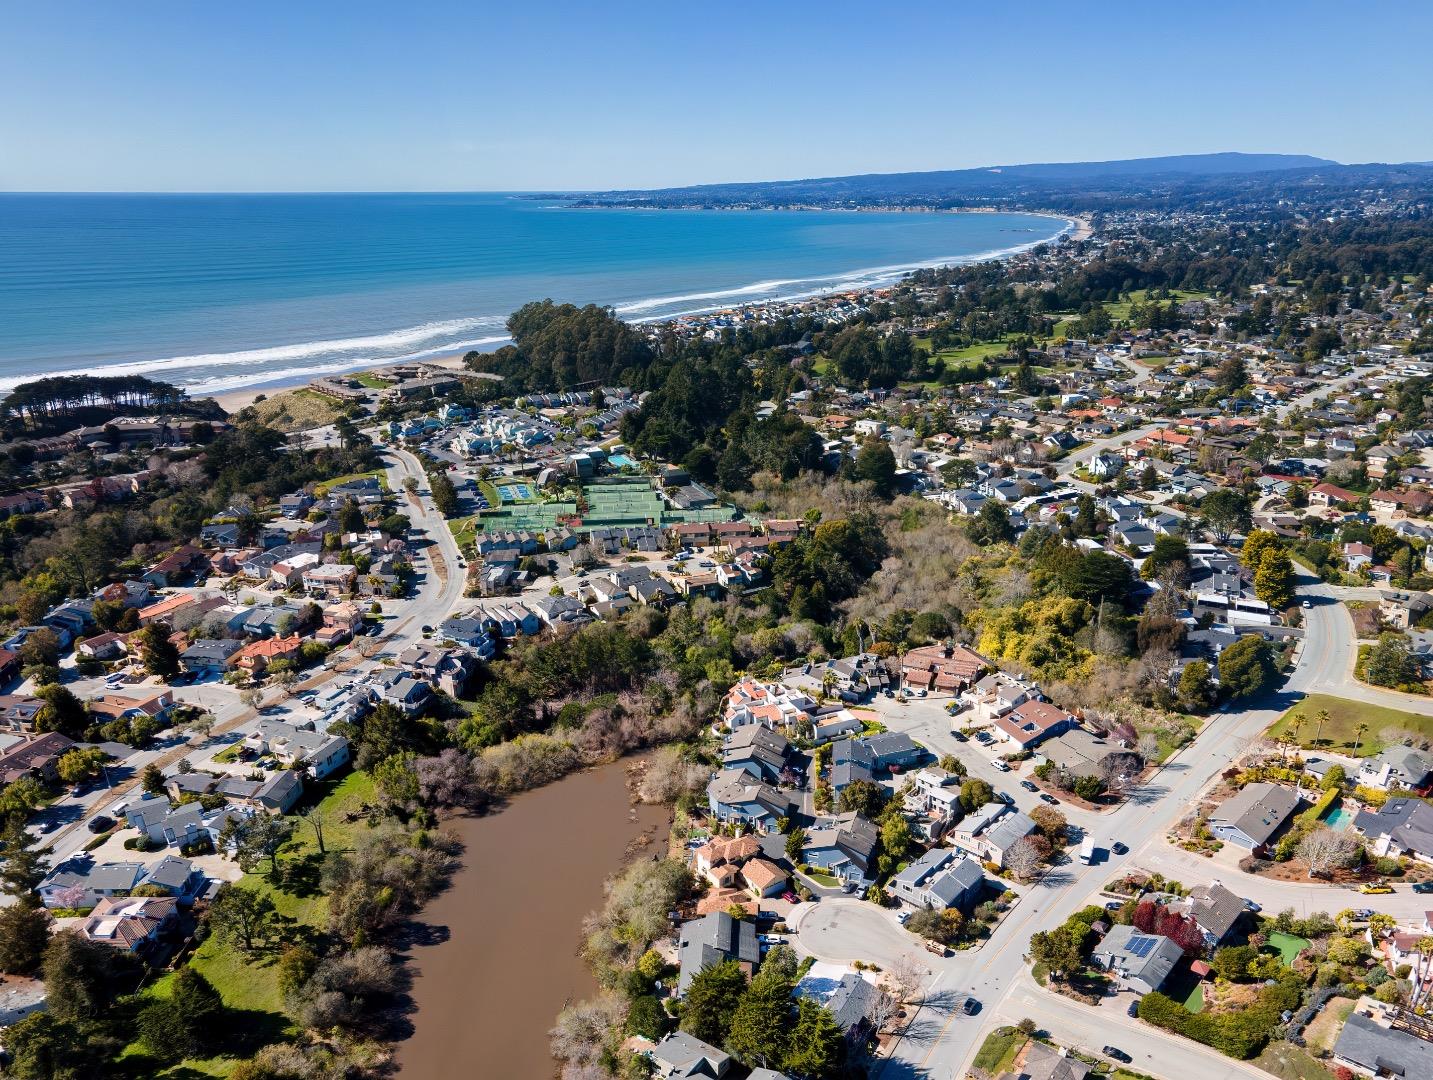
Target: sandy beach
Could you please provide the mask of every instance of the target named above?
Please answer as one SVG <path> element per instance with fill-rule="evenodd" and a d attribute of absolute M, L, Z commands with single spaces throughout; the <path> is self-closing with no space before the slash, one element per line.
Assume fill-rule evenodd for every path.
<path fill-rule="evenodd" d="M 231 390 L 211 395 L 226 412 L 232 414 L 252 404 L 260 397 L 269 397 L 308 385 L 309 379 L 282 381 Z M 1073 228 L 1063 235 L 1065 239 L 1075 242 L 1087 240 L 1094 234 L 1090 218 L 1066 215 L 1039 214 L 1073 224 Z M 464 369 L 464 353 L 453 353 L 423 359 L 422 364 L 459 371 Z M 371 369 L 356 367 L 351 373 L 369 370 L 381 371 L 384 367 L 395 366 L 390 362 L 375 362 Z M 856 294 L 867 290 L 834 290 L 823 295 L 827 297 Z M 878 295 L 888 292 L 893 286 L 872 290 Z M 816 297 L 808 297 L 805 302 Z M 721 312 L 708 312 L 715 315 Z"/>

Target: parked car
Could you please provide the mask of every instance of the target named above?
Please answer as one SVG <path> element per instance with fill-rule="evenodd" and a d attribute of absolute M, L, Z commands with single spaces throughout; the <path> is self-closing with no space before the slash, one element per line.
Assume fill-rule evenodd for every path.
<path fill-rule="evenodd" d="M 1307 609 L 1311 608 L 1311 601 L 1304 599 L 1301 604 L 1302 608 Z"/>
<path fill-rule="evenodd" d="M 1033 793 L 1038 793 L 1040 788 L 1030 780 L 1020 780 L 1020 786 L 1024 789 Z"/>
<path fill-rule="evenodd" d="M 1059 800 L 1048 793 L 1042 792 L 1039 797 L 1041 801 L 1051 805 L 1059 806 Z"/>
<path fill-rule="evenodd" d="M 762 934 L 757 936 L 759 943 L 770 946 L 782 944 L 786 941 L 783 936 L 774 934 Z"/>
<path fill-rule="evenodd" d="M 1103 1053 L 1112 1059 L 1124 1063 L 1130 1063 L 1132 1059 L 1129 1054 L 1114 1046 L 1107 1045 L 1103 1047 Z"/>
<path fill-rule="evenodd" d="M 1137 999 L 1131 1002 L 1127 1010 L 1127 1015 L 1131 1017 L 1138 1017 L 1139 1000 Z"/>
<path fill-rule="evenodd" d="M 897 922 L 904 926 L 907 923 L 913 912 L 903 911 L 897 915 Z"/>
<path fill-rule="evenodd" d="M 1366 883 L 1360 886 L 1359 892 L 1363 894 L 1373 895 L 1378 894 L 1390 894 L 1395 891 L 1393 887 L 1385 883 Z"/>
<path fill-rule="evenodd" d="M 98 834 L 107 831 L 115 825 L 115 820 L 105 815 L 98 815 L 88 821 L 87 828 L 91 833 Z"/>
<path fill-rule="evenodd" d="M 1126 845 L 1120 842 L 1113 842 L 1110 849 L 1113 854 L 1118 855 L 1125 855 L 1129 850 Z"/>
<path fill-rule="evenodd" d="M 969 741 L 967 736 L 962 732 L 956 730 L 951 733 L 953 739 L 958 742 L 965 743 Z"/>
<path fill-rule="evenodd" d="M 781 898 L 789 903 L 797 903 L 800 899 L 796 893 L 788 890 L 781 893 Z"/>
<path fill-rule="evenodd" d="M 1433 893 L 1433 882 L 1415 882 L 1411 887 L 1413 892 L 1421 894 Z"/>
<path fill-rule="evenodd" d="M 999 758 L 991 759 L 991 765 L 999 771 L 1004 772 L 1009 772 L 1010 768 L 1009 764 Z"/>

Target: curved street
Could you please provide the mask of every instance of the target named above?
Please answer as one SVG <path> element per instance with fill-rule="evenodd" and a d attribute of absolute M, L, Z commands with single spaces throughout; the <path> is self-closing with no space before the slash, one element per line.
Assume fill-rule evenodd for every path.
<path fill-rule="evenodd" d="M 1401 917 L 1422 915 L 1426 898 L 1405 889 L 1391 895 L 1367 897 L 1347 888 L 1275 881 L 1243 875 L 1236 867 L 1187 853 L 1168 844 L 1165 837 L 1209 783 L 1260 738 L 1264 730 L 1307 693 L 1327 693 L 1401 707 L 1403 695 L 1386 695 L 1352 681 L 1352 657 L 1356 654 L 1352 620 L 1331 589 L 1301 571 L 1298 592 L 1314 600 L 1294 665 L 1280 691 L 1212 715 L 1198 735 L 1117 809 L 1098 814 L 1061 805 L 1072 824 L 1092 831 L 1101 845 L 1119 839 L 1131 850 L 1089 867 L 1069 858 L 1030 888 L 982 946 L 941 959 L 925 951 L 889 914 L 853 899 L 822 900 L 796 919 L 795 942 L 801 951 L 830 960 L 867 959 L 886 967 L 899 956 L 913 955 L 929 975 L 926 1000 L 874 1074 L 882 1080 L 961 1080 L 987 1032 L 1029 1014 L 1056 1038 L 1094 1052 L 1109 1042 L 1135 1055 L 1135 1068 L 1172 1078 L 1202 1076 L 1217 1080 L 1266 1074 L 1191 1041 L 1168 1035 L 1125 1015 L 1128 994 L 1111 999 L 1112 1007 L 1095 1010 L 1037 987 L 1028 977 L 1026 955 L 1031 934 L 1057 926 L 1081 906 L 1104 901 L 1099 891 L 1121 871 L 1134 867 L 1157 871 L 1193 884 L 1216 878 L 1271 911 L 1292 907 L 1301 914 L 1368 905 Z M 891 707 L 880 710 L 892 729 L 908 731 L 939 753 L 958 752 L 974 775 L 1001 780 L 970 744 L 958 744 L 931 711 Z M 969 1018 L 953 1004 L 968 992 L 984 1004 L 980 1014 Z M 1016 803 L 1027 810 L 1035 797 L 1017 788 Z M 1421 712 L 1433 713 L 1433 702 L 1413 698 Z"/>

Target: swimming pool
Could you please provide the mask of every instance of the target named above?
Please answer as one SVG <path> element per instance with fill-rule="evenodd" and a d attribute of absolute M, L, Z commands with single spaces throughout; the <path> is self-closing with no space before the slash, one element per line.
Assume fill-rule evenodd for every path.
<path fill-rule="evenodd" d="M 637 468 L 637 461 L 624 454 L 619 454 L 610 455 L 607 460 L 615 468 Z"/>
<path fill-rule="evenodd" d="M 1332 829 L 1343 829 L 1348 827 L 1354 816 L 1349 810 L 1341 806 L 1332 811 L 1323 819 L 1325 824 Z"/>

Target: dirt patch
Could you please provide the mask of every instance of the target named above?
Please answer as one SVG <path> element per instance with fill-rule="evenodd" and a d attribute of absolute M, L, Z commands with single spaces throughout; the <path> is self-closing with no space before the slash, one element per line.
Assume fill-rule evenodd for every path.
<path fill-rule="evenodd" d="M 1304 1037 L 1310 1048 L 1331 1049 L 1344 1022 L 1353 1009 L 1356 1003 L 1354 999 L 1345 997 L 1334 997 L 1327 1001 L 1324 1008 L 1304 1030 Z"/>

